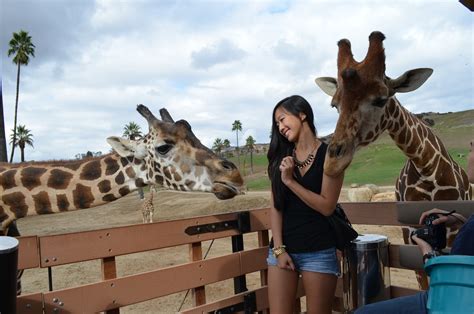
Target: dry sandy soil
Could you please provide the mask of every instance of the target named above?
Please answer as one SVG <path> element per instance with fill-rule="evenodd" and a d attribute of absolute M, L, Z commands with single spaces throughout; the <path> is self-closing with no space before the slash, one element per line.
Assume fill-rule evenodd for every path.
<path fill-rule="evenodd" d="M 112 203 L 95 208 L 59 214 L 28 217 L 18 220 L 18 226 L 22 235 L 43 235 L 58 234 L 142 223 L 142 218 L 140 208 L 141 203 L 136 192 Z M 167 191 L 159 191 L 155 199 L 155 210 L 154 221 L 158 221 L 228 212 L 268 206 L 270 197 L 269 192 L 249 192 L 245 195 L 239 196 L 231 200 L 223 201 L 217 200 L 212 194 L 200 193 L 187 193 Z M 134 274 L 168 266 L 188 262 L 188 246 L 183 246 L 117 257 L 117 268 L 118 276 Z M 100 261 L 90 261 L 53 268 L 53 286 L 55 290 L 100 281 L 101 276 Z M 174 313 L 178 311 L 185 297 L 185 292 L 183 292 L 122 308 L 120 313 Z M 48 290 L 47 269 L 33 269 L 25 271 L 23 278 L 23 294 Z M 401 232 L 397 227 L 364 226 L 360 225 L 355 227 L 361 233 L 374 233 L 387 235 L 391 243 L 402 243 Z M 233 284 L 232 279 L 222 282 L 206 286 L 206 296 L 208 302 L 233 294 Z M 413 272 L 394 269 L 391 273 L 391 280 L 392 284 L 415 288 L 417 287 Z M 230 238 L 214 241 L 208 257 L 213 257 L 231 253 L 231 247 Z M 249 274 L 247 278 L 247 287 L 252 288 L 259 286 L 259 274 Z M 256 234 L 245 235 L 245 248 L 252 248 L 257 246 Z M 182 309 L 193 307 L 189 294 L 184 302 Z M 346 201 L 347 192 L 343 190 L 340 201 Z M 204 242 L 203 249 L 205 253 L 209 246 L 210 242 Z"/>

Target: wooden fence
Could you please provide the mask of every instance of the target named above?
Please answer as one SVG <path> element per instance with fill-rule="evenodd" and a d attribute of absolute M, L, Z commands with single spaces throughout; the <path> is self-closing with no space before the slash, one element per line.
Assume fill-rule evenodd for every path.
<path fill-rule="evenodd" d="M 192 289 L 194 307 L 182 311 L 182 313 L 206 313 L 210 312 L 229 313 L 246 310 L 247 312 L 264 311 L 268 308 L 266 267 L 266 257 L 268 250 L 270 222 L 269 208 L 153 223 L 58 235 L 21 237 L 19 249 L 19 269 L 45 268 L 91 260 L 101 260 L 102 280 L 98 282 L 59 290 L 23 295 L 17 298 L 17 313 L 92 313 L 104 311 L 108 313 L 119 313 L 122 307 Z M 417 202 L 342 203 L 346 213 L 353 224 L 392 226 L 416 225 L 421 212 L 435 207 L 456 210 L 466 216 L 474 213 L 474 201 Z M 117 277 L 116 257 L 129 254 L 171 247 L 188 244 L 190 260 L 186 263 L 127 276 Z M 421 256 L 416 246 L 390 244 L 389 249 L 389 266 L 394 268 L 411 269 L 422 269 Z M 233 253 L 209 259 L 203 259 L 202 248 L 203 241 L 231 237 Z M 214 302 L 206 303 L 206 285 L 234 278 L 235 294 Z M 246 292 L 246 274 L 260 272 L 261 287 Z M 258 248 L 246 250 L 243 246 L 243 236 L 247 233 L 256 233 L 258 238 Z M 390 289 L 391 297 L 413 294 L 416 290 L 392 285 Z M 335 311 L 342 311 L 342 279 L 339 280 L 333 307 Z M 298 297 L 304 296 L 304 291 L 299 291 Z"/>

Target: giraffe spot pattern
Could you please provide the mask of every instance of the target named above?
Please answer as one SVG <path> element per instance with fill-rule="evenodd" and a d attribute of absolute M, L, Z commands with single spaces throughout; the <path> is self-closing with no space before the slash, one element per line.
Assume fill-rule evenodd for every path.
<path fill-rule="evenodd" d="M 73 175 L 72 174 L 62 170 L 57 169 L 53 169 L 50 173 L 50 176 L 47 182 L 47 186 L 54 189 L 66 189 Z"/>
<path fill-rule="evenodd" d="M 171 176 L 170 167 L 165 167 L 163 170 L 163 172 L 164 174 L 167 179 L 171 179 Z"/>
<path fill-rule="evenodd" d="M 13 169 L 5 172 L 0 176 L 0 184 L 3 188 L 5 190 L 10 189 L 16 186 L 15 179 L 14 177 L 17 171 L 18 170 Z"/>
<path fill-rule="evenodd" d="M 59 211 L 67 211 L 69 208 L 69 204 L 70 206 L 67 196 L 64 194 L 58 194 L 57 197 L 57 204 Z"/>
<path fill-rule="evenodd" d="M 104 159 L 104 161 L 106 165 L 106 169 L 105 174 L 107 175 L 111 175 L 117 172 L 120 168 L 120 167 L 117 161 L 114 159 L 110 157 L 108 157 Z"/>
<path fill-rule="evenodd" d="M 138 187 L 145 187 L 146 185 L 143 180 L 144 179 L 139 178 L 135 180 L 135 185 Z"/>
<path fill-rule="evenodd" d="M 111 189 L 111 182 L 108 180 L 104 180 L 98 183 L 99 192 L 100 191 L 102 193 L 106 193 L 110 191 Z"/>
<path fill-rule="evenodd" d="M 129 178 L 133 178 L 137 175 L 136 174 L 132 167 L 127 167 L 125 170 L 126 173 Z"/>
<path fill-rule="evenodd" d="M 13 212 L 16 218 L 20 218 L 26 216 L 28 210 L 28 206 L 26 204 L 25 200 L 25 196 L 20 192 L 15 192 L 13 193 L 7 194 L 2 196 L 3 203 L 8 206 L 10 207 L 10 211 Z"/>
<path fill-rule="evenodd" d="M 91 191 L 91 188 L 83 185 L 79 183 L 73 191 L 73 201 L 76 208 L 89 208 L 93 202 L 94 198 Z"/>
<path fill-rule="evenodd" d="M 125 177 L 122 171 L 120 171 L 118 175 L 115 178 L 115 182 L 120 185 L 124 183 L 125 181 Z"/>
<path fill-rule="evenodd" d="M 5 212 L 4 208 L 0 205 L 0 223 L 7 219 L 8 217 L 8 216 Z"/>
<path fill-rule="evenodd" d="M 130 193 L 130 190 L 128 186 L 125 186 L 119 189 L 119 194 L 122 196 L 124 196 Z"/>
<path fill-rule="evenodd" d="M 126 158 L 122 157 L 121 156 L 120 161 L 122 165 L 122 167 L 124 167 L 129 164 L 129 162 Z"/>
<path fill-rule="evenodd" d="M 91 181 L 100 178 L 101 174 L 101 169 L 100 160 L 93 160 L 93 161 L 86 163 L 82 170 L 81 174 L 80 175 L 80 179 L 83 180 Z"/>
<path fill-rule="evenodd" d="M 117 199 L 117 197 L 116 197 L 112 194 L 107 194 L 101 199 L 106 202 L 111 202 Z"/>
<path fill-rule="evenodd" d="M 196 183 L 195 182 L 190 180 L 186 180 L 185 183 L 186 186 L 191 190 L 192 190 Z"/>
<path fill-rule="evenodd" d="M 155 175 L 155 182 L 160 185 L 163 185 L 163 177 L 159 175 Z"/>
<path fill-rule="evenodd" d="M 31 167 L 27 167 L 22 170 L 21 175 L 21 181 L 23 186 L 29 190 L 31 190 L 36 187 L 41 185 L 40 177 L 48 170 L 44 168 Z"/>
<path fill-rule="evenodd" d="M 52 213 L 51 202 L 50 202 L 48 193 L 44 191 L 32 196 L 33 198 L 36 213 L 41 214 L 45 214 Z"/>

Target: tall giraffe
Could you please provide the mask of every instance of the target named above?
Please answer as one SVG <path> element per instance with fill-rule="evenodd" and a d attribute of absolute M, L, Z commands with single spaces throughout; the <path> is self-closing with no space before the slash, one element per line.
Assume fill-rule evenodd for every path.
<path fill-rule="evenodd" d="M 243 182 L 241 175 L 233 163 L 218 157 L 195 137 L 189 124 L 184 120 L 175 122 L 165 108 L 160 110 L 161 120 L 157 119 L 144 105 L 138 105 L 137 110 L 148 121 L 149 133 L 139 140 L 132 140 L 116 137 L 110 137 L 106 140 L 113 148 L 115 152 L 99 157 L 81 160 L 41 162 L 12 164 L 0 163 L 0 232 L 5 234 L 10 224 L 17 219 L 25 216 L 47 214 L 94 207 L 121 198 L 139 187 L 156 184 L 172 190 L 213 192 L 218 199 L 229 199 L 242 192 Z"/>
<path fill-rule="evenodd" d="M 336 176 L 345 170 L 350 164 L 357 149 L 374 141 L 386 130 L 397 145 L 408 158 L 396 182 L 396 197 L 398 201 L 447 200 L 466 200 L 472 198 L 472 190 L 466 173 L 451 157 L 441 141 L 426 124 L 403 107 L 395 97 L 396 92 L 409 92 L 417 89 L 432 75 L 432 69 L 423 68 L 408 71 L 395 79 L 391 79 L 385 75 L 385 57 L 383 45 L 384 35 L 380 32 L 372 32 L 369 37 L 369 49 L 365 58 L 361 63 L 354 60 L 349 39 L 343 39 L 338 42 L 339 51 L 337 60 L 338 74 L 337 79 L 329 77 L 316 78 L 316 83 L 323 91 L 333 97 L 331 105 L 337 108 L 339 116 L 333 136 L 327 151 L 324 168 L 324 172 L 330 176 Z M 428 286 L 426 275 L 422 272 L 416 272 L 418 283 L 421 288 L 426 290 Z M 408 236 L 404 236 L 405 244 L 409 241 Z M 404 235 L 409 234 L 406 228 Z"/>
<path fill-rule="evenodd" d="M 443 200 L 462 200 L 471 199 L 472 193 L 466 172 L 452 159 L 441 141 L 426 124 L 403 107 L 395 97 L 395 93 L 413 91 L 422 85 L 433 72 L 428 68 L 409 70 L 396 79 L 391 79 L 385 75 L 385 56 L 382 42 L 386 37 L 380 32 L 372 32 L 369 37 L 369 50 L 363 62 L 354 61 L 349 40 L 343 39 L 338 42 L 339 51 L 337 60 L 338 74 L 337 79 L 329 77 L 316 78 L 316 83 L 324 92 L 333 97 L 331 105 L 337 108 L 339 115 L 335 131 L 329 146 L 324 168 L 327 175 L 336 176 L 345 170 L 352 161 L 356 149 L 369 144 L 377 139 L 386 129 L 391 137 L 408 158 L 396 182 L 396 198 L 400 201 Z"/>

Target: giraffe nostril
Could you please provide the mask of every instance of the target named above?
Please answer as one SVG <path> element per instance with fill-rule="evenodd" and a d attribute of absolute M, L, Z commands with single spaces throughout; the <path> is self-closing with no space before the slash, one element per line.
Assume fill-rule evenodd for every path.
<path fill-rule="evenodd" d="M 233 170 L 237 169 L 235 165 L 231 162 L 227 160 L 223 160 L 222 163 L 223 168 L 227 170 Z"/>
<path fill-rule="evenodd" d="M 339 158 L 343 156 L 345 152 L 345 145 L 341 144 L 337 145 L 335 145 L 331 147 L 330 152 L 330 156 L 333 157 Z"/>

